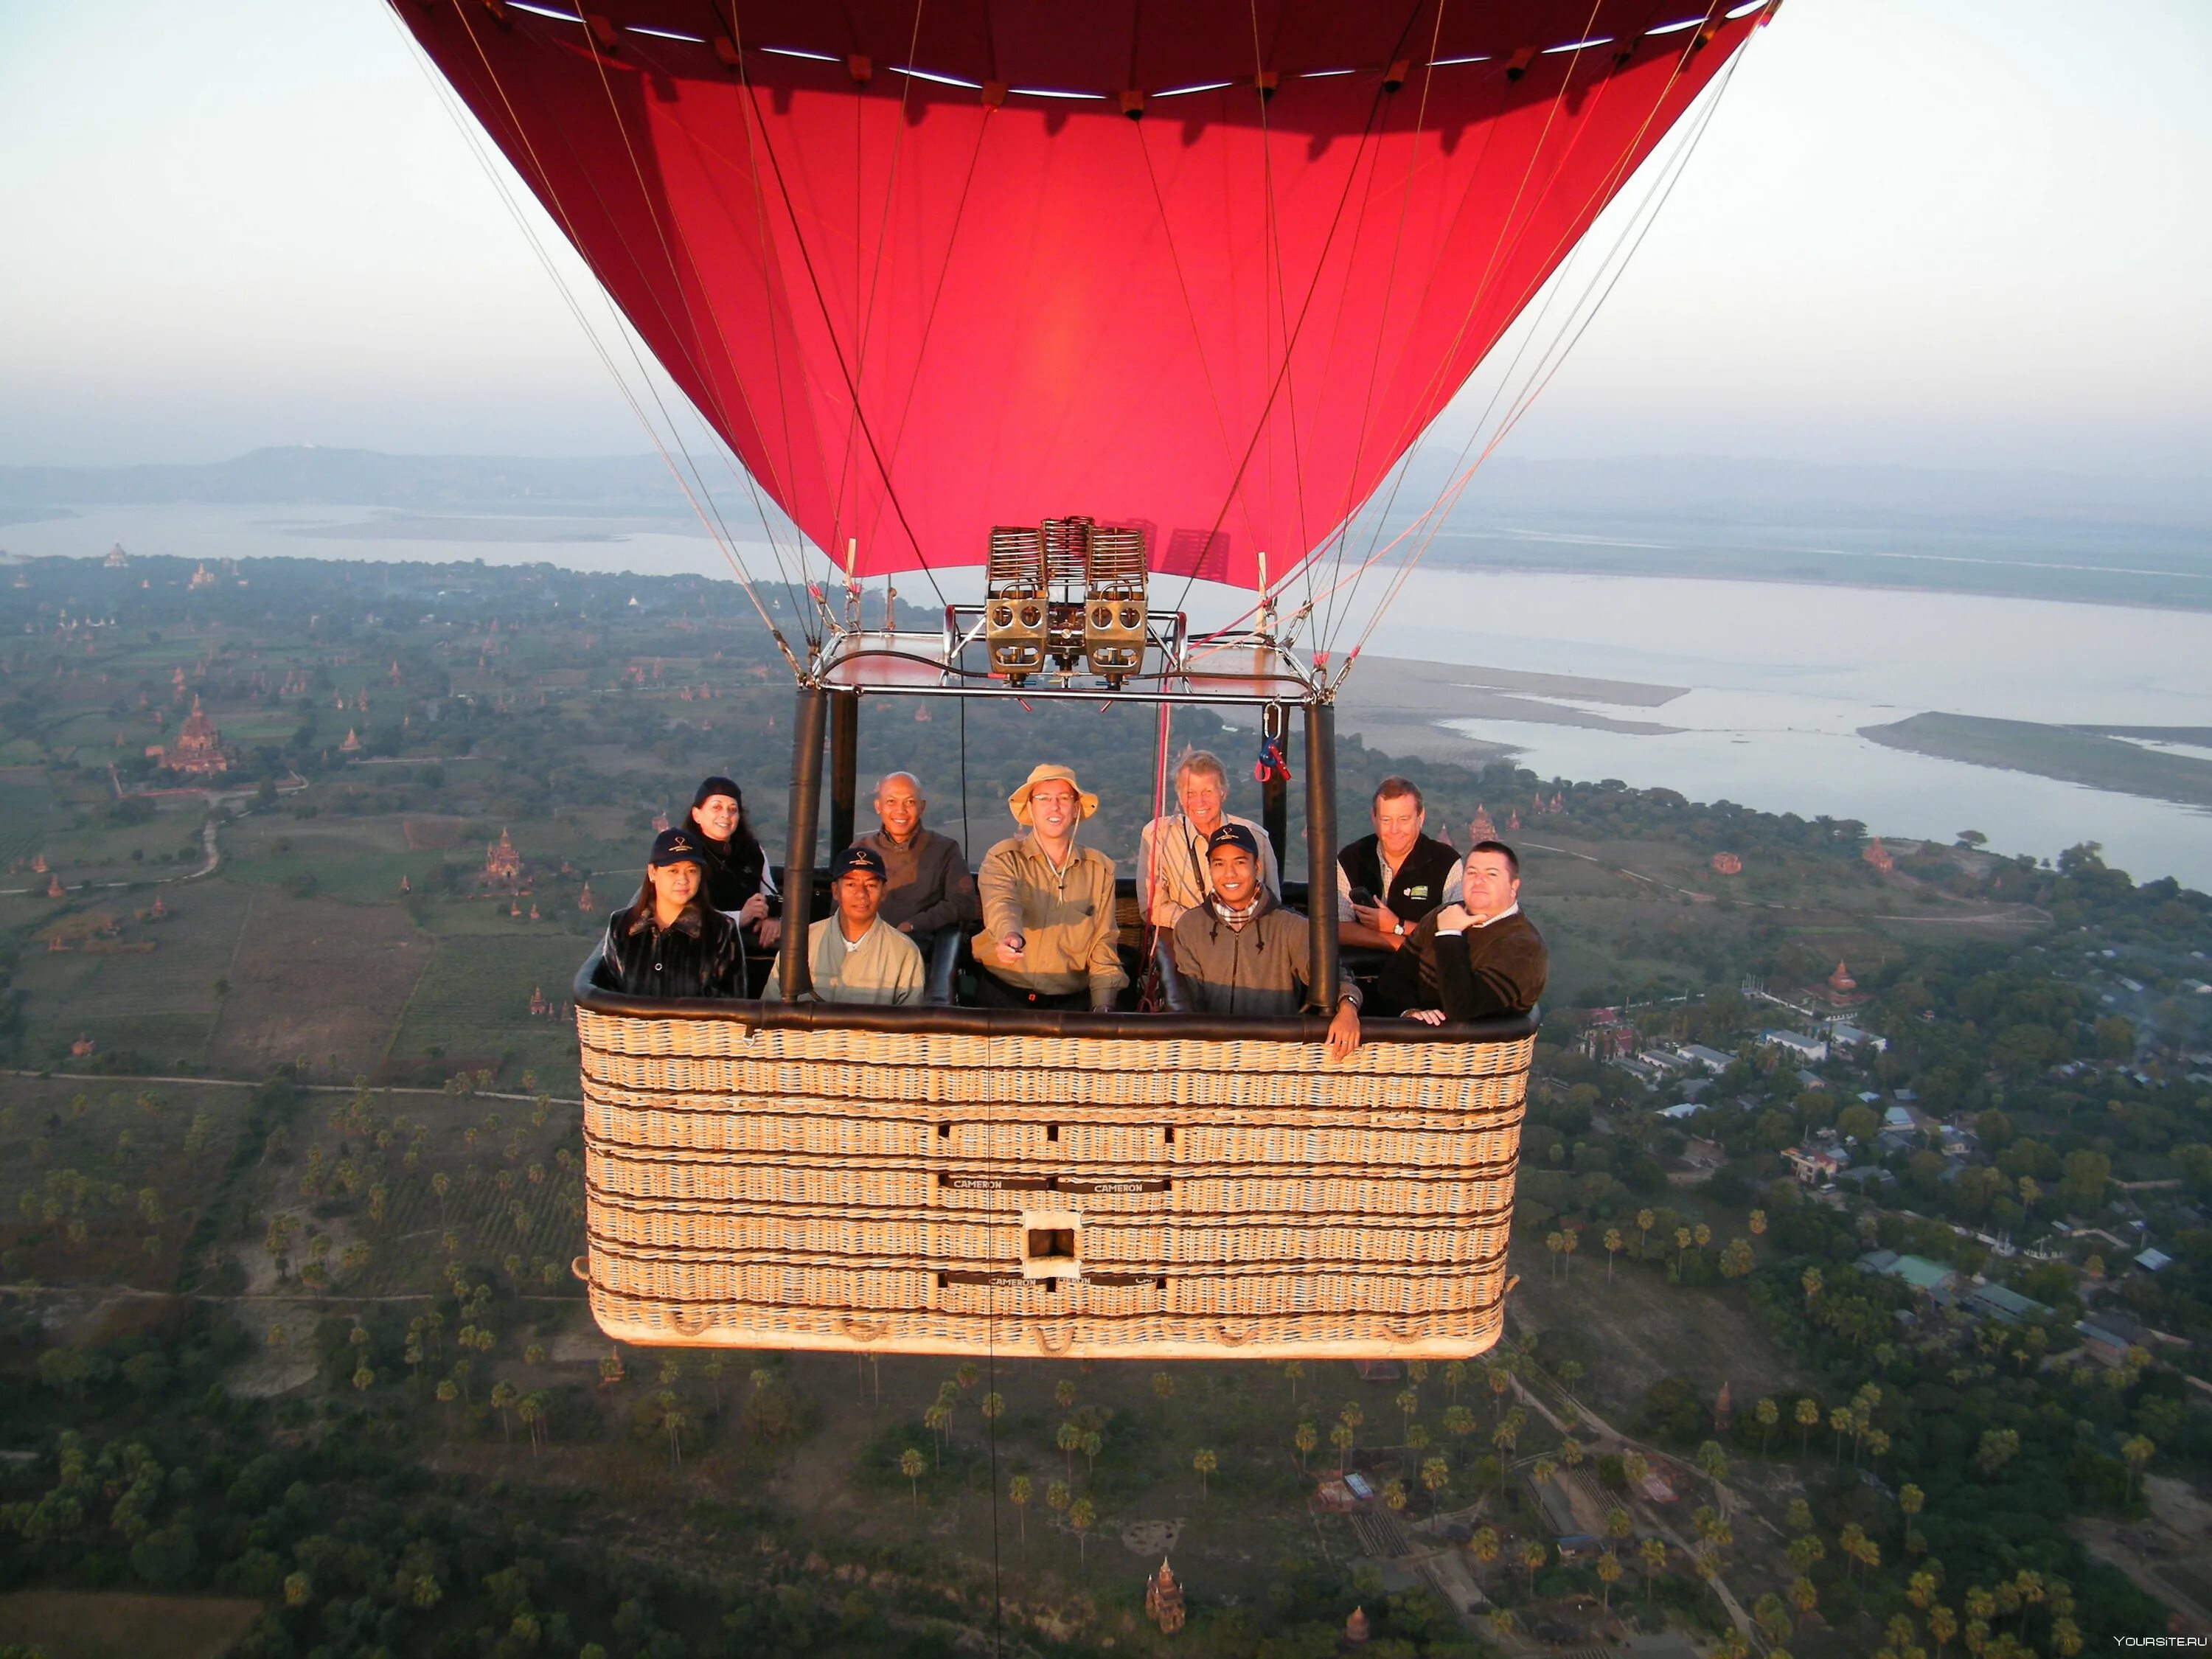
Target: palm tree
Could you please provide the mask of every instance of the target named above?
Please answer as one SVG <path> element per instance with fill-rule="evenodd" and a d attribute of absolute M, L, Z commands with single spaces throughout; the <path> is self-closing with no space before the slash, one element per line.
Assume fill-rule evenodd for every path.
<path fill-rule="evenodd" d="M 958 1388 L 962 1393 L 971 1391 L 981 1376 L 980 1370 L 973 1361 L 963 1362 L 957 1370 L 956 1378 Z"/>
<path fill-rule="evenodd" d="M 1072 1456 L 1082 1446 L 1083 1431 L 1072 1421 L 1063 1421 L 1057 1432 L 1055 1444 L 1064 1454 L 1064 1473 L 1068 1484 L 1073 1484 Z M 1064 1383 L 1062 1387 L 1073 1393 L 1072 1385 Z"/>
<path fill-rule="evenodd" d="M 691 1425 L 690 1419 L 684 1409 L 681 1397 L 671 1390 L 664 1390 L 656 1396 L 659 1425 L 669 1437 L 672 1473 L 680 1471 L 682 1435 Z"/>
<path fill-rule="evenodd" d="M 1527 1573 L 1528 1581 L 1528 1592 L 1533 1597 L 1533 1583 L 1534 1574 L 1545 1565 L 1548 1558 L 1548 1547 L 1540 1540 L 1530 1538 L 1522 1543 L 1519 1551 L 1520 1563 Z"/>
<path fill-rule="evenodd" d="M 1696 1466 L 1700 1473 L 1717 1484 L 1725 1480 L 1729 1469 L 1728 1461 L 1724 1451 L 1717 1441 L 1707 1440 L 1701 1444 L 1696 1455 Z"/>
<path fill-rule="evenodd" d="M 1284 1364 L 1283 1372 L 1290 1385 L 1291 1404 L 1295 1405 L 1297 1401 L 1297 1385 L 1304 1375 L 1304 1369 L 1302 1362 L 1292 1358 Z"/>
<path fill-rule="evenodd" d="M 1556 1281 L 1558 1275 L 1558 1265 L 1564 1249 L 1564 1234 L 1559 1231 L 1555 1230 L 1547 1233 L 1545 1239 L 1546 1249 L 1553 1255 L 1554 1266 L 1551 1277 Z"/>
<path fill-rule="evenodd" d="M 1563 1231 L 1561 1248 L 1565 1268 L 1565 1276 L 1571 1283 L 1571 1259 L 1578 1246 L 1578 1233 L 1574 1228 L 1569 1228 Z"/>
<path fill-rule="evenodd" d="M 534 1457 L 550 1441 L 550 1415 L 548 1397 L 544 1391 L 534 1391 L 522 1397 L 518 1405 L 518 1414 L 528 1431 Z"/>
<path fill-rule="evenodd" d="M 926 1409 L 922 1415 L 923 1424 L 932 1435 L 935 1467 L 941 1468 L 941 1455 L 945 1434 L 951 1418 L 951 1407 L 940 1401 L 934 1402 Z"/>
<path fill-rule="evenodd" d="M 1530 1471 L 1532 1480 L 1539 1486 L 1549 1483 L 1558 1474 L 1558 1464 L 1551 1458 L 1540 1456 L 1534 1461 Z"/>
<path fill-rule="evenodd" d="M 1632 1486 L 1640 1487 L 1650 1474 L 1650 1462 L 1648 1457 L 1641 1451 L 1632 1451 L 1624 1455 L 1622 1462 L 1625 1479 Z"/>
<path fill-rule="evenodd" d="M 1799 1619 L 1808 1616 L 1817 1607 L 1819 1599 L 1817 1588 L 1810 1578 L 1801 1574 L 1793 1579 L 1787 1591 L 1789 1603 Z"/>
<path fill-rule="evenodd" d="M 1645 1578 L 1645 1597 L 1648 1604 L 1653 1579 L 1666 1565 L 1667 1545 L 1658 1537 L 1646 1537 L 1639 1547 L 1639 1558 Z"/>
<path fill-rule="evenodd" d="M 1711 1231 L 1709 1225 L 1700 1222 L 1695 1228 L 1693 1236 L 1696 1247 L 1702 1251 L 1709 1246 L 1711 1237 Z"/>
<path fill-rule="evenodd" d="M 1031 1499 L 1032 1484 L 1030 1477 L 1025 1474 L 1018 1474 L 1012 1478 L 1009 1489 L 1009 1500 L 1017 1510 L 1019 1541 L 1024 1549 L 1026 1541 L 1025 1528 L 1026 1509 Z"/>
<path fill-rule="evenodd" d="M 1796 1403 L 1794 1413 L 1795 1421 L 1801 1429 L 1801 1458 L 1807 1454 L 1809 1430 L 1820 1425 L 1821 1414 L 1817 1401 L 1810 1398 L 1801 1398 Z"/>
<path fill-rule="evenodd" d="M 2126 1470 L 2126 1499 L 2132 1503 L 2133 1487 L 2136 1476 L 2155 1454 L 2156 1449 L 2154 1442 L 2143 1435 L 2137 1434 L 2123 1442 L 2119 1449 Z"/>
<path fill-rule="evenodd" d="M 1958 1633 L 1959 1623 L 1955 1611 L 1945 1605 L 1939 1604 L 1930 1609 L 1928 1617 L 1928 1626 L 1930 1637 L 1935 1641 L 1939 1659 L 1950 1640 L 1954 1639 Z"/>
<path fill-rule="evenodd" d="M 519 1392 L 512 1382 L 502 1380 L 495 1384 L 489 1395 L 490 1403 L 499 1413 L 502 1427 L 503 1443 L 511 1444 L 511 1431 L 508 1414 L 519 1401 Z"/>
<path fill-rule="evenodd" d="M 1154 1374 L 1152 1379 L 1152 1389 L 1156 1398 L 1164 1402 L 1172 1400 L 1176 1391 L 1175 1379 L 1171 1372 L 1161 1371 Z"/>
<path fill-rule="evenodd" d="M 1443 1426 L 1455 1438 L 1464 1439 L 1475 1428 L 1475 1418 L 1467 1407 L 1454 1405 L 1447 1407 L 1443 1419 Z"/>
<path fill-rule="evenodd" d="M 1301 1471 L 1306 1472 L 1308 1456 L 1318 1443 L 1318 1434 L 1314 1424 L 1309 1421 L 1301 1421 L 1293 1432 L 1293 1444 L 1298 1455 Z"/>
<path fill-rule="evenodd" d="M 1808 1267 L 1801 1276 L 1801 1284 L 1808 1304 L 1820 1296 L 1824 1287 L 1824 1277 L 1820 1269 L 1816 1267 Z"/>
<path fill-rule="evenodd" d="M 1401 1431 L 1410 1430 L 1412 1419 L 1419 1410 L 1419 1397 L 1416 1390 L 1409 1387 L 1401 1391 L 1395 1398 L 1394 1404 L 1401 1413 Z"/>
<path fill-rule="evenodd" d="M 1622 1568 L 1617 1558 L 1610 1550 L 1601 1554 L 1595 1569 L 1602 1586 L 1602 1605 L 1604 1612 L 1609 1616 L 1609 1600 L 1611 1589 L 1622 1575 Z"/>
<path fill-rule="evenodd" d="M 1841 1450 L 1845 1438 L 1854 1429 L 1855 1420 L 1851 1413 L 1847 1407 L 1838 1407 L 1830 1412 L 1827 1424 L 1837 1437 L 1836 1452 L 1832 1467 L 1839 1468 Z"/>
<path fill-rule="evenodd" d="M 1440 1495 L 1449 1487 L 1449 1468 L 1445 1458 L 1432 1455 L 1421 1464 L 1419 1477 L 1423 1486 L 1431 1496 L 1432 1520 L 1438 1511 Z"/>
<path fill-rule="evenodd" d="M 1212 1449 L 1199 1449 L 1193 1457 L 1193 1468 L 1201 1477 L 1201 1500 L 1207 1495 L 1207 1478 L 1218 1468 L 1216 1454 Z"/>
<path fill-rule="evenodd" d="M 1443 1374 L 1448 1391 L 1448 1397 L 1453 1402 L 1456 1403 L 1459 1392 L 1466 1379 L 1468 1369 L 1464 1361 L 1455 1359 L 1445 1364 Z"/>
<path fill-rule="evenodd" d="M 1066 1482 L 1050 1482 L 1048 1486 L 1046 1500 L 1048 1508 L 1057 1513 L 1065 1513 L 1070 1506 L 1071 1492 L 1069 1485 Z"/>
<path fill-rule="evenodd" d="M 1072 1407 L 1076 1398 L 1077 1390 L 1073 1380 L 1063 1378 L 1055 1385 L 1054 1398 L 1063 1412 Z"/>
<path fill-rule="evenodd" d="M 1485 1525 L 1477 1528 L 1469 1539 L 1468 1547 L 1480 1566 L 1486 1567 L 1496 1561 L 1500 1553 L 1501 1546 L 1499 1536 L 1493 1527 Z"/>
<path fill-rule="evenodd" d="M 1648 1207 L 1638 1210 L 1636 1218 L 1636 1224 L 1639 1231 L 1639 1256 L 1642 1255 L 1648 1243 L 1648 1235 L 1656 1221 L 1655 1212 Z"/>
<path fill-rule="evenodd" d="M 1394 1514 L 1402 1512 L 1407 1502 L 1407 1496 L 1403 1481 L 1393 1476 L 1383 1483 L 1381 1495 L 1385 1504 Z"/>
<path fill-rule="evenodd" d="M 1607 1255 L 1607 1283 L 1612 1282 L 1614 1261 L 1617 1253 L 1623 1248 L 1624 1241 L 1619 1228 L 1608 1228 L 1604 1235 L 1603 1245 Z"/>
<path fill-rule="evenodd" d="M 1339 1415 L 1340 1423 L 1356 1440 L 1357 1431 L 1364 1424 L 1364 1412 L 1356 1401 L 1348 1401 L 1340 1408 Z"/>
<path fill-rule="evenodd" d="M 1559 1448 L 1560 1459 L 1570 1470 L 1577 1469 L 1585 1455 L 1584 1449 L 1579 1441 L 1571 1434 L 1562 1437 Z"/>
<path fill-rule="evenodd" d="M 1080 1558 L 1087 1565 L 1087 1534 L 1096 1518 L 1096 1508 L 1091 1498 L 1087 1495 L 1075 1500 L 1069 1509 L 1068 1519 L 1078 1537 Z"/>
<path fill-rule="evenodd" d="M 1003 1395 L 994 1390 L 985 1394 L 980 1403 L 981 1413 L 987 1424 L 993 1424 L 1004 1414 L 1005 1404 Z"/>
<path fill-rule="evenodd" d="M 901 1473 L 909 1480 L 912 1508 L 918 1513 L 918 1478 L 927 1468 L 927 1460 L 915 1449 L 908 1447 L 901 1455 L 898 1466 Z"/>
<path fill-rule="evenodd" d="M 1090 1484 L 1095 1485 L 1095 1459 L 1103 1448 L 1103 1435 L 1097 1429 L 1083 1433 L 1079 1448 L 1086 1458 L 1086 1476 Z"/>
<path fill-rule="evenodd" d="M 1353 1431 L 1348 1425 L 1340 1422 L 1332 1426 L 1328 1437 L 1331 1446 L 1340 1451 L 1340 1474 L 1343 1474 L 1348 1468 L 1348 1457 L 1355 1438 Z"/>

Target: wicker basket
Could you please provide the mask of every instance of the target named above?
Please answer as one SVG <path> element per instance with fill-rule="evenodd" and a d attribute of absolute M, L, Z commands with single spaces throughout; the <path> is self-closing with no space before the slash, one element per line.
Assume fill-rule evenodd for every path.
<path fill-rule="evenodd" d="M 1349 1062 L 1328 1061 L 1311 1021 L 1211 1022 L 1178 1017 L 981 1016 L 951 1009 L 855 1010 L 749 1003 L 641 1005 L 579 987 L 589 1255 L 580 1261 L 597 1322 L 611 1338 L 647 1345 L 1116 1357 L 1464 1358 L 1487 1349 L 1499 1334 L 1516 1160 L 1534 1027 L 1376 1030 Z"/>

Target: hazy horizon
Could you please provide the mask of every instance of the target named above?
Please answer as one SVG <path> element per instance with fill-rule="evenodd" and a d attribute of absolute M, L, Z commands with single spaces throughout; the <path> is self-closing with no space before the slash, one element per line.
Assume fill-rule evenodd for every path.
<path fill-rule="evenodd" d="M 1904 0 L 1794 1 L 1754 37 L 1697 157 L 1607 308 L 1503 453 L 1522 458 L 1664 453 L 2145 475 L 2203 472 L 2212 447 L 2212 316 L 2201 302 L 2212 219 L 2174 209 L 2172 179 L 2212 174 L 2212 11 L 2173 0 L 2130 9 L 2124 52 L 2081 51 L 2079 10 L 2051 0 L 1963 0 L 1936 11 Z M 308 442 L 423 454 L 605 455 L 639 446 L 628 410 L 378 0 L 314 9 L 241 0 L 221 30 L 150 0 L 21 10 L 0 70 L 0 220 L 12 234 L 0 265 L 0 457 L 27 465 L 213 460 L 265 446 Z M 540 234 L 571 288 L 597 306 L 580 264 L 533 207 Z"/>

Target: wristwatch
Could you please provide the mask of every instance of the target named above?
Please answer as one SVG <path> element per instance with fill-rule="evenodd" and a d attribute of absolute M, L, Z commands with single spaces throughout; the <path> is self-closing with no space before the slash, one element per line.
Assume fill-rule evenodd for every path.
<path fill-rule="evenodd" d="M 1394 933 L 1395 936 L 1403 937 L 1407 932 L 1406 923 L 1401 920 L 1398 920 L 1394 924 Z"/>

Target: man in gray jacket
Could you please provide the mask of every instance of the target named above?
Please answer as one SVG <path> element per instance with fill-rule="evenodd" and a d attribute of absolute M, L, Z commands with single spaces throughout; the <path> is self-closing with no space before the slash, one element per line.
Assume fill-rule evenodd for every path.
<path fill-rule="evenodd" d="M 1259 842 L 1248 827 L 1232 822 L 1220 826 L 1209 839 L 1206 854 L 1212 896 L 1180 915 L 1172 930 L 1174 960 L 1195 1012 L 1229 1017 L 1296 1016 L 1310 1002 L 1310 942 L 1308 919 L 1281 908 L 1261 882 Z M 1347 1058 L 1360 1043 L 1359 993 L 1350 975 L 1340 972 L 1337 1004 L 1326 1039 L 1331 1057 Z"/>
<path fill-rule="evenodd" d="M 943 927 L 969 927 L 981 919 L 977 890 L 957 842 L 922 826 L 927 804 L 919 782 L 910 772 L 896 771 L 885 775 L 877 788 L 873 802 L 881 828 L 855 843 L 876 852 L 886 867 L 886 883 L 879 915 L 885 924 L 909 936 L 927 953 L 932 936 Z"/>

